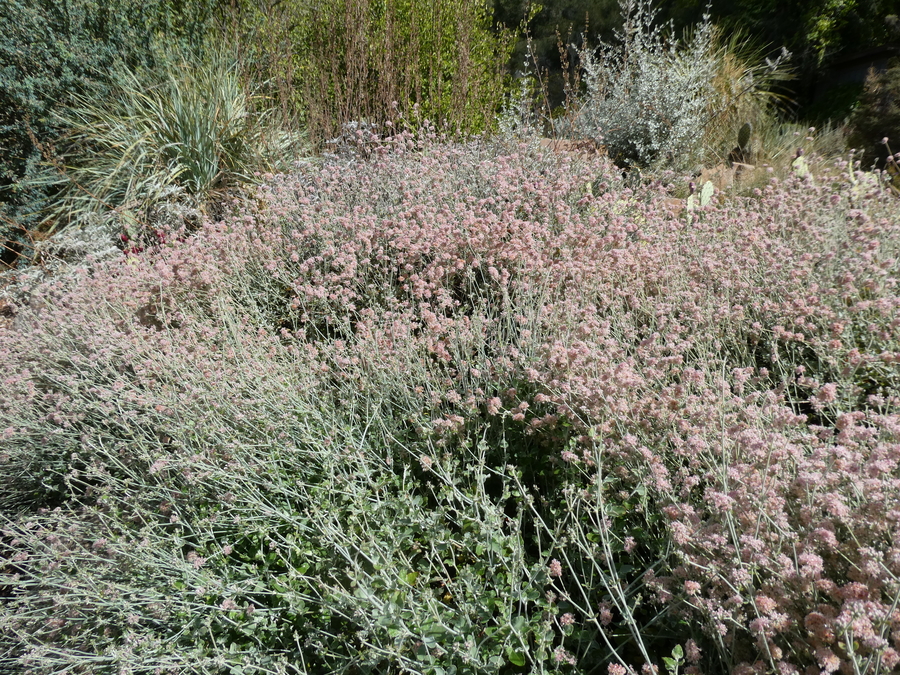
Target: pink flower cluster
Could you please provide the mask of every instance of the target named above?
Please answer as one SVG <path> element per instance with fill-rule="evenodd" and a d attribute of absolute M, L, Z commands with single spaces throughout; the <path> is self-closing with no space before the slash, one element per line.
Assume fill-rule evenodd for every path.
<path fill-rule="evenodd" d="M 0 335 L 0 362 L 6 363 L 0 407 L 6 462 L 24 468 L 32 447 L 89 448 L 105 424 L 139 430 L 165 451 L 144 459 L 152 476 L 179 475 L 187 486 L 203 480 L 202 461 L 227 458 L 229 439 L 263 419 L 255 433 L 278 439 L 270 401 L 278 399 L 285 369 L 314 389 L 359 393 L 378 383 L 422 404 L 415 428 L 448 442 L 475 423 L 506 423 L 548 440 L 548 459 L 591 477 L 603 465 L 612 497 L 643 487 L 663 516 L 678 561 L 646 582 L 659 601 L 676 604 L 720 643 L 742 644 L 735 672 L 831 672 L 848 669 L 855 658 L 879 659 L 889 671 L 900 661 L 900 337 L 900 223 L 897 199 L 845 165 L 813 180 L 771 184 L 754 196 L 719 198 L 696 211 L 691 223 L 672 211 L 670 189 L 659 184 L 628 190 L 607 160 L 474 144 L 438 145 L 416 153 L 399 151 L 358 163 L 327 162 L 275 177 L 220 222 L 207 222 L 189 237 L 163 236 L 159 245 L 121 261 L 44 287 Z M 195 462 L 170 452 L 179 440 L 165 438 L 166 421 L 173 415 L 192 416 L 222 439 Z M 563 423 L 576 430 L 575 447 L 551 445 Z M 559 665 L 576 661 L 562 646 L 552 655 Z M 625 553 L 640 552 L 642 541 L 627 537 Z M 554 558 L 546 571 L 561 579 L 562 564 Z M 423 454 L 418 462 L 427 473 L 435 460 Z M 692 642 L 688 660 L 699 661 L 700 649 Z M 613 612 L 605 606 L 602 625 L 613 624 Z"/>

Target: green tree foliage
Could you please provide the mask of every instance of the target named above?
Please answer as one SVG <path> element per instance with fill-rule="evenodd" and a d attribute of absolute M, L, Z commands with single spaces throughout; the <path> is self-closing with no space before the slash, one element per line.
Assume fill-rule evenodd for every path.
<path fill-rule="evenodd" d="M 875 159 L 882 163 L 889 152 L 888 147 L 896 148 L 900 147 L 900 60 L 895 60 L 885 73 L 870 72 L 861 100 L 851 119 L 852 134 L 849 141 L 863 153 L 868 160 Z M 889 140 L 889 146 L 881 142 L 886 136 Z"/>
<path fill-rule="evenodd" d="M 893 39 L 888 17 L 900 13 L 900 3 L 896 0 L 718 0 L 711 5 L 713 18 L 731 28 L 739 28 L 776 48 L 783 45 L 795 53 L 811 68 L 817 67 L 833 55 L 880 45 Z M 707 0 L 669 0 L 661 3 L 663 14 L 681 25 L 695 21 L 707 7 Z"/>

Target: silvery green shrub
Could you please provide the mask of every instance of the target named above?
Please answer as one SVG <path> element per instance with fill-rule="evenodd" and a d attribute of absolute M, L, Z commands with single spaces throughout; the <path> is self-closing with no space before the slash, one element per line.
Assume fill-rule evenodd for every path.
<path fill-rule="evenodd" d="M 712 28 L 708 16 L 682 41 L 675 40 L 653 21 L 656 13 L 648 0 L 619 0 L 625 24 L 617 36 L 617 44 L 603 44 L 595 50 L 584 48 L 579 50 L 587 92 L 575 119 L 573 131 L 577 134 L 601 140 L 617 163 L 641 166 L 663 165 L 685 168 L 698 158 L 702 149 L 703 130 L 715 94 L 712 83 L 716 72 Z"/>

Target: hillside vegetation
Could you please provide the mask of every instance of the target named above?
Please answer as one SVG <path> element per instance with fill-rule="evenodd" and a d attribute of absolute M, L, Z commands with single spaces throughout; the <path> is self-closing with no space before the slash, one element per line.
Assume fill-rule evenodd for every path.
<path fill-rule="evenodd" d="M 624 26 L 617 40 L 594 51 L 574 49 L 582 65 L 563 113 L 548 111 L 540 72 L 514 83 L 493 67 L 511 43 L 493 31 L 483 4 L 397 2 L 337 5 L 328 19 L 349 30 L 331 70 L 305 71 L 325 58 L 306 42 L 313 9 L 300 3 L 209 8 L 209 25 L 260 38 L 239 55 L 220 44 L 154 44 L 154 62 L 121 61 L 100 94 L 82 87 L 45 119 L 62 135 L 48 145 L 25 114 L 19 119 L 46 163 L 34 161 L 19 183 L 42 195 L 41 226 L 7 215 L 23 236 L 0 296 L 0 634 L 0 671 L 18 673 L 420 673 L 424 675 L 563 673 L 622 675 L 842 673 L 888 675 L 900 666 L 900 212 L 895 158 L 874 169 L 845 147 L 840 128 L 810 129 L 777 116 L 783 62 L 752 62 L 708 20 L 681 42 L 660 30 L 649 5 L 623 3 Z M 412 43 L 422 56 L 387 74 L 379 55 Z M 875 76 L 863 109 L 894 103 Z M 890 158 L 890 138 L 875 147 Z"/>

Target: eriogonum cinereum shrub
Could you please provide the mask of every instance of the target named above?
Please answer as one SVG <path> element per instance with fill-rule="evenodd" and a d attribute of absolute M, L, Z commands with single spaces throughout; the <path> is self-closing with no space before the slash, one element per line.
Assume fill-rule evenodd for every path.
<path fill-rule="evenodd" d="M 657 186 L 626 190 L 608 160 L 557 155 L 525 146 L 420 144 L 400 136 L 367 161 L 337 159 L 274 177 L 220 221 L 116 263 L 87 270 L 75 282 L 49 284 L 0 331 L 0 357 L 11 366 L 0 397 L 3 533 L 2 658 L 33 670 L 249 672 L 610 672 L 664 668 L 663 656 L 695 672 L 890 672 L 897 663 L 898 485 L 898 228 L 895 200 L 869 176 L 836 164 L 830 174 L 773 183 L 749 198 L 715 199 L 686 218 Z"/>

